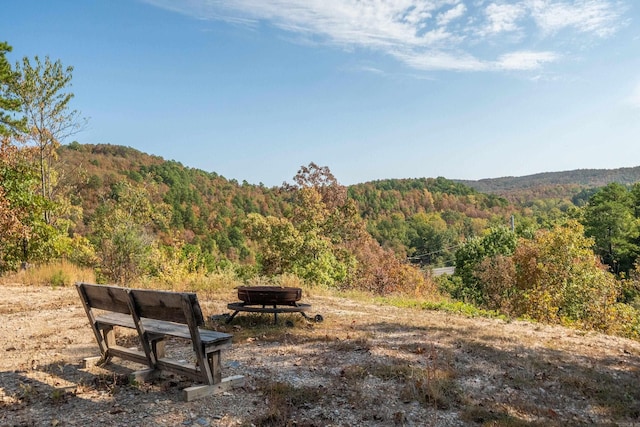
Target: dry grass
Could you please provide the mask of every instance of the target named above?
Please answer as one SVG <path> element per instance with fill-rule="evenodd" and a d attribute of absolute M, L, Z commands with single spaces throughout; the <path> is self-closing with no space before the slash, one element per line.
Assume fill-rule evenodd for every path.
<path fill-rule="evenodd" d="M 20 283 L 27 286 L 46 286 L 50 285 L 56 287 L 70 286 L 79 281 L 88 282 L 95 282 L 95 276 L 92 269 L 79 267 L 71 263 L 64 261 L 40 265 L 34 265 L 25 270 L 20 271 L 16 273 L 4 276 L 0 278 L 0 283 L 5 284 Z"/>
<path fill-rule="evenodd" d="M 326 397 L 326 393 L 322 388 L 316 387 L 295 387 L 288 383 L 275 381 L 261 380 L 257 382 L 257 391 L 261 393 L 268 407 L 267 412 L 257 417 L 252 424 L 259 427 L 270 427 L 299 426 L 304 425 L 293 420 L 293 415 L 297 409 L 302 407 L 320 404 Z"/>
<path fill-rule="evenodd" d="M 357 308 L 374 315 L 367 320 L 354 315 L 328 316 L 322 325 L 289 328 L 271 325 L 271 318 L 254 318 L 248 323 L 239 323 L 237 333 L 246 334 L 247 327 L 259 341 L 293 345 L 297 348 L 320 348 L 331 356 L 318 357 L 308 362 L 318 366 L 342 364 L 331 394 L 345 399 L 357 412 L 372 412 L 386 404 L 381 396 L 366 391 L 373 387 L 391 400 L 398 399 L 406 404 L 417 402 L 425 408 L 438 412 L 456 411 L 465 423 L 486 426 L 541 426 L 602 424 L 602 420 L 614 420 L 614 424 L 640 419 L 640 392 L 636 385 L 640 374 L 640 345 L 629 340 L 559 327 L 489 319 L 477 319 L 413 309 L 398 310 L 388 307 L 362 304 Z M 401 412 L 379 416 L 376 422 L 401 425 L 406 421 Z M 380 314 L 392 313 L 396 320 L 390 323 L 380 322 Z M 289 409 L 288 416 L 298 420 L 301 411 Z"/>

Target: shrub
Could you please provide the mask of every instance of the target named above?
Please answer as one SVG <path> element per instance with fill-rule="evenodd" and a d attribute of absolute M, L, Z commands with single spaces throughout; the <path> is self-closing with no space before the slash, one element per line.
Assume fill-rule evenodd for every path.
<path fill-rule="evenodd" d="M 486 258 L 477 265 L 474 271 L 474 278 L 483 291 L 482 306 L 489 309 L 499 310 L 512 316 L 530 318 L 541 322 L 571 325 L 608 332 L 612 331 L 630 337 L 638 334 L 638 311 L 632 307 L 617 302 L 622 295 L 622 283 L 599 262 L 592 250 L 593 240 L 585 237 L 583 228 L 577 221 L 568 221 L 549 230 L 539 230 L 532 240 L 521 239 L 512 256 L 498 255 Z"/>

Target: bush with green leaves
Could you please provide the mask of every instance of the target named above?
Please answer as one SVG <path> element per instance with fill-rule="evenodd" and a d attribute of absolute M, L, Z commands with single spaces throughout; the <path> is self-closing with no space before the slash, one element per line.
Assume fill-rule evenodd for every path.
<path fill-rule="evenodd" d="M 457 299 L 482 305 L 486 304 L 486 293 L 484 282 L 476 277 L 476 271 L 478 267 L 485 259 L 500 255 L 509 256 L 514 252 L 517 242 L 517 237 L 514 232 L 505 227 L 495 227 L 490 229 L 484 236 L 472 238 L 460 247 L 456 252 L 456 266 L 455 275 L 461 278 L 461 283 L 457 286 L 452 286 L 450 290 L 453 297 Z"/>
<path fill-rule="evenodd" d="M 478 264 L 474 274 L 485 293 L 483 299 L 485 308 L 499 310 L 512 316 L 529 318 L 548 323 L 556 323 L 623 334 L 627 336 L 637 335 L 638 313 L 632 306 L 619 303 L 622 293 L 622 283 L 600 263 L 593 251 L 593 239 L 585 237 L 582 225 L 574 220 L 568 220 L 548 230 L 538 230 L 532 240 L 520 239 L 517 247 L 511 256 L 497 255 L 487 258 Z"/>

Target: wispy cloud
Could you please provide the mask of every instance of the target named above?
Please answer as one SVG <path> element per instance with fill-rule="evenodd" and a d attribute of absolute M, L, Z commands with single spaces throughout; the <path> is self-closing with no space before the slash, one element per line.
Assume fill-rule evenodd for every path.
<path fill-rule="evenodd" d="M 437 20 L 436 22 L 437 26 L 442 27 L 447 26 L 451 22 L 463 16 L 467 10 L 466 6 L 462 2 L 453 7 L 442 12 L 437 15 Z"/>
<path fill-rule="evenodd" d="M 379 68 L 372 66 L 368 65 L 360 65 L 344 67 L 344 69 L 348 71 L 363 72 L 380 75 L 386 75 L 385 71 L 384 71 Z"/>
<path fill-rule="evenodd" d="M 220 20 L 247 25 L 255 25 L 262 22 L 309 40 L 350 49 L 368 49 L 390 55 L 418 70 L 448 70 L 471 71 L 496 70 L 535 70 L 547 64 L 561 60 L 563 56 L 553 50 L 554 41 L 560 32 L 569 31 L 579 34 L 581 38 L 603 38 L 612 36 L 624 23 L 629 0 L 400 0 L 227 0 L 143 0 L 153 5 L 185 14 L 204 20 Z M 537 52 L 533 47 L 533 39 L 537 45 L 544 41 L 546 48 Z"/>
<path fill-rule="evenodd" d="M 599 37 L 607 37 L 616 32 L 620 24 L 621 16 L 625 8 L 619 2 L 600 0 L 578 0 L 570 2 L 562 2 L 551 0 L 530 0 L 530 6 L 531 14 L 536 23 L 546 35 L 553 34 L 566 29 L 572 29 L 585 34 L 593 34 Z"/>
<path fill-rule="evenodd" d="M 512 32 L 521 29 L 521 28 L 518 22 L 520 20 L 526 15 L 527 9 L 523 4 L 501 4 L 491 3 L 486 7 L 484 11 L 486 18 L 486 23 L 482 29 L 481 27 L 481 33 L 486 35 L 499 34 L 505 32 Z"/>

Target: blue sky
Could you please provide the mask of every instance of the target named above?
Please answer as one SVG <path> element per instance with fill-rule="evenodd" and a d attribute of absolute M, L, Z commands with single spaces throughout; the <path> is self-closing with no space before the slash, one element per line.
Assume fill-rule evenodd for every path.
<path fill-rule="evenodd" d="M 94 0 L 5 0 L 0 18 L 0 39 L 12 44 L 11 63 L 25 56 L 47 56 L 73 66 L 73 105 L 90 123 L 75 139 L 81 142 L 125 145 L 233 179 L 272 186 L 291 180 L 300 166 L 312 162 L 329 167 L 343 185 L 385 178 L 444 177 L 452 179 L 477 179 L 587 168 L 612 168 L 640 166 L 640 2 L 633 0 Z"/>

